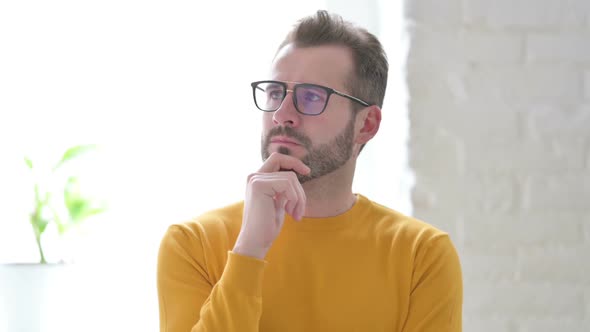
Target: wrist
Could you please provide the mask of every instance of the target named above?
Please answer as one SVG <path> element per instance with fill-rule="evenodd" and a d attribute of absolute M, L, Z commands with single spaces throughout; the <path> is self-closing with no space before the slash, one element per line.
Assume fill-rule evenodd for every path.
<path fill-rule="evenodd" d="M 268 250 L 268 248 L 259 248 L 247 246 L 240 244 L 236 244 L 232 250 L 232 252 L 239 255 L 246 256 L 262 260 L 264 260 L 265 257 Z"/>

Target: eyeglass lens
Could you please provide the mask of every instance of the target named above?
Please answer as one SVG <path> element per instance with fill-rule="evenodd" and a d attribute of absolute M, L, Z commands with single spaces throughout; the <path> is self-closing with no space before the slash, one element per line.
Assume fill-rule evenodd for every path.
<path fill-rule="evenodd" d="M 328 91 L 317 86 L 301 84 L 295 87 L 294 95 L 295 99 L 295 105 L 298 111 L 304 114 L 315 115 L 320 114 L 323 110 L 326 104 L 328 97 Z M 276 111 L 281 105 L 286 95 L 285 86 L 280 84 L 269 82 L 265 82 L 257 85 L 255 89 L 255 100 L 258 107 L 264 111 Z"/>

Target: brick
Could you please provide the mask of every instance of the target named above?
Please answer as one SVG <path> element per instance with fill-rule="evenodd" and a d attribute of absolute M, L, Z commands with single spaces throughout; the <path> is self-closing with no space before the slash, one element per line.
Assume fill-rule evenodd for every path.
<path fill-rule="evenodd" d="M 487 103 L 471 100 L 459 103 L 449 103 L 418 100 L 410 100 L 410 122 L 411 128 L 410 133 L 412 137 L 419 135 L 427 136 L 435 129 L 444 128 L 455 135 L 465 140 L 475 141 L 484 143 L 493 142 L 506 144 L 520 138 L 521 130 L 518 111 L 502 103 Z"/>
<path fill-rule="evenodd" d="M 505 318 L 491 317 L 493 318 L 481 316 L 474 317 L 470 315 L 463 314 L 463 331 L 470 332 L 468 331 L 487 332 L 517 332 L 515 325 L 510 319 Z"/>
<path fill-rule="evenodd" d="M 494 64 L 506 64 L 519 63 L 523 60 L 524 46 L 524 38 L 522 35 L 512 32 L 485 31 L 471 30 L 465 30 L 462 35 L 462 58 L 466 61 L 477 63 Z"/>
<path fill-rule="evenodd" d="M 590 125 L 590 104 L 577 105 L 568 107 L 553 105 L 546 105 L 539 105 L 531 106 L 527 115 L 527 128 L 531 136 L 535 139 L 541 139 L 551 137 L 569 137 L 576 138 L 588 136 Z"/>
<path fill-rule="evenodd" d="M 414 190 L 429 196 L 428 206 L 420 205 L 415 205 L 417 209 L 429 209 L 447 211 L 461 211 L 465 213 L 475 212 L 480 213 L 506 213 L 521 209 L 522 181 L 518 181 L 516 175 L 505 173 L 475 174 L 469 174 L 459 177 L 447 177 L 443 173 L 436 175 L 426 175 L 426 171 L 415 170 L 421 176 L 417 176 Z M 421 203 L 413 197 L 413 204 Z"/>
<path fill-rule="evenodd" d="M 577 285 L 590 286 L 590 261 L 587 256 L 590 251 L 590 244 L 562 247 L 529 248 L 525 247 L 519 249 L 517 271 L 519 280 L 527 282 L 531 281 L 536 282 L 566 283 L 572 285 Z"/>
<path fill-rule="evenodd" d="M 412 62 L 408 62 L 407 67 L 407 80 L 409 99 L 439 101 L 452 101 L 465 99 L 467 95 L 465 89 L 463 82 L 464 73 L 468 70 L 468 66 L 464 64 L 456 65 L 451 64 L 443 66 L 426 63 Z"/>
<path fill-rule="evenodd" d="M 529 62 L 581 62 L 586 63 L 590 62 L 590 43 L 587 42 L 590 40 L 590 33 L 583 34 L 579 33 L 574 34 L 572 33 L 562 32 L 560 33 L 549 33 L 529 35 L 526 42 L 526 60 Z"/>
<path fill-rule="evenodd" d="M 435 193 L 427 187 L 422 185 L 415 185 L 411 191 L 411 196 L 412 204 L 414 211 L 413 213 L 423 219 L 423 211 L 427 211 L 432 214 L 437 214 L 435 213 L 439 211 L 432 211 L 436 203 L 436 198 Z"/>
<path fill-rule="evenodd" d="M 581 320 L 584 316 L 584 297 L 580 287 L 550 283 L 526 283 L 509 281 L 497 282 L 471 282 L 467 281 L 464 286 L 464 300 L 465 316 L 474 315 L 490 317 L 510 318 L 519 320 L 536 318 Z"/>
<path fill-rule="evenodd" d="M 584 95 L 585 99 L 590 100 L 590 71 L 586 71 L 584 75 Z"/>
<path fill-rule="evenodd" d="M 494 282 L 515 280 L 517 264 L 517 256 L 513 254 L 501 254 L 497 253 L 487 254 L 483 254 L 475 253 L 473 249 L 468 248 L 465 252 L 460 255 L 460 258 L 464 280 L 468 280 L 471 282 Z"/>
<path fill-rule="evenodd" d="M 461 1 L 457 0 L 447 0 L 443 1 L 437 0 L 413 0 L 411 1 L 405 1 L 404 11 L 405 9 L 404 17 L 415 22 L 424 22 L 430 25 L 458 25 L 461 21 Z"/>
<path fill-rule="evenodd" d="M 482 0 L 470 0 L 464 2 L 464 22 L 473 25 L 482 25 L 495 28 L 515 27 L 516 28 L 544 28 L 556 26 L 565 27 L 576 27 L 585 25 L 589 6 L 587 0 L 544 0 L 541 5 L 538 0 L 498 0 L 494 1 Z"/>
<path fill-rule="evenodd" d="M 585 163 L 584 156 L 585 140 L 581 138 L 548 139 L 535 141 L 515 141 L 511 144 L 498 144 L 491 142 L 484 144 L 477 141 L 466 141 L 465 146 L 465 168 L 468 172 L 473 171 L 481 172 L 486 171 L 515 172 L 519 174 L 544 172 L 549 171 L 583 171 Z M 499 131 L 498 135 L 503 134 Z"/>
<path fill-rule="evenodd" d="M 551 210 L 555 212 L 565 211 L 587 213 L 590 206 L 590 176 L 586 173 L 569 174 L 549 176 L 545 175 L 532 175 L 525 188 L 525 208 L 531 211 L 546 210 Z"/>
<path fill-rule="evenodd" d="M 501 252 L 504 253 L 515 254 L 519 249 L 535 247 L 545 248 L 549 246 L 566 247 L 575 245 L 580 246 L 584 242 L 583 234 L 579 233 L 585 220 L 576 213 L 537 212 L 529 214 L 501 214 L 493 213 L 483 214 L 471 213 L 464 216 L 465 222 L 463 226 L 466 252 L 491 255 Z"/>
<path fill-rule="evenodd" d="M 566 66 L 529 66 L 525 67 L 515 66 L 491 66 L 487 66 L 474 68 L 463 76 L 466 95 L 475 100 L 512 103 L 532 102 L 537 103 L 564 102 L 581 99 L 582 92 L 581 75 L 579 69 Z"/>
<path fill-rule="evenodd" d="M 493 212 L 500 213 L 508 213 L 520 209 L 522 202 L 521 198 L 522 194 L 522 183 L 516 175 L 505 173 L 497 173 L 491 172 L 487 174 L 466 175 L 463 186 L 463 194 L 467 196 L 465 202 L 473 201 L 473 205 L 475 210 L 485 213 L 489 213 Z M 481 190 L 481 194 L 475 194 L 474 190 Z M 468 212 L 468 209 L 463 210 Z"/>
<path fill-rule="evenodd" d="M 442 29 L 435 26 L 417 25 L 408 29 L 413 40 L 409 50 L 408 61 L 414 63 L 432 63 L 439 64 L 472 62 L 479 63 L 517 64 L 523 61 L 524 37 L 514 33 L 495 32 L 452 29 Z"/>
<path fill-rule="evenodd" d="M 590 320 L 586 319 L 558 319 L 537 318 L 533 319 L 525 319 L 519 320 L 519 332 L 553 332 L 557 331 L 578 332 L 587 332 L 590 325 Z"/>
<path fill-rule="evenodd" d="M 452 173 L 459 174 L 463 173 L 464 167 L 464 153 L 463 140 L 447 130 L 443 128 L 438 128 L 421 137 L 414 136 L 410 141 L 409 150 L 409 162 L 411 166 L 416 169 L 420 169 L 430 174 L 443 172 L 447 174 Z"/>
<path fill-rule="evenodd" d="M 462 53 L 463 49 L 461 43 L 459 30 L 446 30 L 435 27 L 422 25 L 410 27 L 408 32 L 411 37 L 411 46 L 409 50 L 408 57 L 409 62 L 422 64 L 425 63 L 438 63 L 442 64 L 451 63 L 459 63 L 463 61 Z"/>

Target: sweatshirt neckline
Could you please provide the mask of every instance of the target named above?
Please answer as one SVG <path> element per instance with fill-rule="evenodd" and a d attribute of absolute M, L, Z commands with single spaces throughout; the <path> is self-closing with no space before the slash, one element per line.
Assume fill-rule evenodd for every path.
<path fill-rule="evenodd" d="M 356 193 L 357 199 L 353 206 L 348 210 L 336 216 L 316 218 L 310 217 L 305 217 L 300 221 L 296 221 L 289 215 L 285 215 L 285 220 L 284 227 L 288 229 L 292 229 L 296 231 L 315 231 L 334 230 L 347 227 L 362 219 L 361 215 L 365 213 L 368 209 L 370 204 L 369 200 L 364 196 Z"/>

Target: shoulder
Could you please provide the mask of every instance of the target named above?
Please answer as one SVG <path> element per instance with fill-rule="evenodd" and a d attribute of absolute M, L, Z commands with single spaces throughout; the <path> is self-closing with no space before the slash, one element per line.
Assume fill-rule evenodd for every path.
<path fill-rule="evenodd" d="M 409 216 L 377 203 L 370 201 L 369 211 L 373 216 L 372 220 L 377 220 L 374 229 L 383 242 L 387 243 L 391 251 L 395 255 L 397 263 L 407 267 L 408 271 L 412 271 L 414 282 L 421 280 L 426 275 L 437 278 L 445 285 L 454 285 L 460 288 L 461 280 L 461 266 L 459 256 L 454 243 L 448 233 L 422 220 Z"/>
<path fill-rule="evenodd" d="M 373 229 L 379 237 L 385 238 L 394 245 L 403 248 L 411 253 L 414 258 L 431 251 L 440 251 L 455 252 L 455 248 L 448 232 L 437 227 L 427 222 L 411 216 L 406 215 L 400 212 L 379 203 L 370 200 L 361 196 L 365 201 L 368 207 L 366 211 L 368 218 L 365 220 L 370 220 Z"/>
<path fill-rule="evenodd" d="M 407 314 L 404 330 L 418 331 L 429 330 L 460 331 L 462 316 L 463 288 L 463 279 L 461 265 L 458 253 L 448 233 L 425 221 L 401 213 L 378 203 L 370 201 L 366 212 L 372 216 L 368 220 L 372 223 L 374 231 L 373 236 L 381 241 L 383 245 L 382 249 L 392 263 L 389 267 L 391 274 L 396 276 L 402 285 L 408 285 L 402 289 L 409 300 L 409 310 Z"/>
<path fill-rule="evenodd" d="M 398 211 L 369 199 L 365 197 L 361 196 L 361 198 L 367 206 L 365 210 L 370 220 L 374 223 L 374 227 L 387 234 L 393 234 L 417 241 L 427 241 L 439 237 L 449 236 L 447 232 L 425 221 L 404 214 Z"/>
<path fill-rule="evenodd" d="M 213 244 L 226 244 L 228 247 L 232 241 L 236 238 L 241 226 L 243 207 L 243 201 L 208 211 L 189 220 L 175 223 L 170 225 L 164 236 L 164 240 L 169 239 L 182 242 L 199 242 L 205 246 Z"/>

